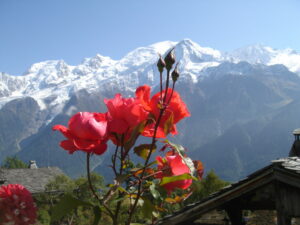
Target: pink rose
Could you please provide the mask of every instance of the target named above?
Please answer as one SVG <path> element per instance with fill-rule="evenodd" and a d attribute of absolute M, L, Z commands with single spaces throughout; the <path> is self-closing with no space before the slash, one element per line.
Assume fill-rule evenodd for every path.
<path fill-rule="evenodd" d="M 75 151 L 80 150 L 89 153 L 99 154 L 98 155 L 102 154 L 106 151 L 107 147 L 106 143 L 108 139 L 107 122 L 107 115 L 101 113 L 79 112 L 70 118 L 68 125 L 68 128 L 62 125 L 56 125 L 51 129 L 60 131 L 67 139 L 61 142 L 60 146 L 71 154 Z"/>

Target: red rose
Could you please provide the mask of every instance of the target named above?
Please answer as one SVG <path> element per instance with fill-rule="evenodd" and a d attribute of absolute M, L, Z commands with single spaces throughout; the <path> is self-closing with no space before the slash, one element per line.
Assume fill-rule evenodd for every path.
<path fill-rule="evenodd" d="M 170 99 L 172 91 L 170 87 L 167 92 L 166 103 L 165 102 L 166 109 L 163 114 L 158 127 L 156 137 L 159 138 L 164 138 L 170 133 L 174 135 L 177 134 L 176 124 L 185 117 L 191 116 L 184 102 L 176 91 L 173 91 L 172 98 Z M 150 99 L 150 94 L 151 88 L 146 85 L 139 87 L 136 91 L 136 96 L 140 101 L 143 105 L 145 110 L 149 111 L 154 117 L 157 121 L 160 113 L 161 97 L 163 100 L 166 93 L 165 90 L 156 94 Z M 142 135 L 148 137 L 154 136 L 154 130 L 155 122 L 147 125 Z"/>
<path fill-rule="evenodd" d="M 107 118 L 106 114 L 98 113 L 83 112 L 79 112 L 72 116 L 68 124 L 68 128 L 62 125 L 56 125 L 51 129 L 60 131 L 67 139 L 61 142 L 60 146 L 66 150 L 71 154 L 77 150 L 81 150 L 88 153 L 94 153 L 99 155 L 104 153 L 107 148 L 107 138 L 108 134 L 107 129 Z"/>
<path fill-rule="evenodd" d="M 160 157 L 162 156 L 157 156 L 156 159 L 158 166 L 158 171 L 160 171 L 156 176 L 156 178 L 162 179 L 164 177 L 168 177 L 180 175 L 188 173 L 190 174 L 191 173 L 189 168 L 183 161 L 180 155 L 176 153 L 174 154 L 173 155 L 172 151 L 167 153 L 165 158 Z M 184 179 L 186 180 L 181 180 L 168 183 L 162 186 L 169 192 L 171 192 L 176 188 L 183 189 L 187 189 L 192 183 L 192 179 Z"/>
<path fill-rule="evenodd" d="M 116 94 L 113 99 L 105 99 L 104 102 L 107 105 L 108 111 L 107 115 L 108 119 L 108 128 L 110 132 L 118 134 L 125 135 L 124 141 L 130 137 L 130 134 L 133 129 L 142 122 L 146 120 L 148 116 L 148 112 L 144 110 L 143 106 L 138 99 L 134 98 L 123 98 L 120 94 Z M 115 140 L 115 136 L 111 134 L 111 138 L 115 144 L 121 144 Z"/>
<path fill-rule="evenodd" d="M 17 184 L 8 184 L 10 185 L 0 187 L 0 218 L 1 224 L 22 225 L 27 225 L 34 224 L 37 216 L 36 213 L 37 210 L 30 192 L 26 188 L 21 185 Z"/>

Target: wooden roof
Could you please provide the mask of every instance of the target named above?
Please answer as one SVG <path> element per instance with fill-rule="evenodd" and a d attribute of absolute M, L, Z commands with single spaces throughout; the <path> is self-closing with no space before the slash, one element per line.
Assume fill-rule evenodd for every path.
<path fill-rule="evenodd" d="M 58 175 L 62 175 L 63 173 L 59 168 L 55 167 L 46 167 L 44 168 L 38 168 L 32 169 L 28 168 L 16 169 L 0 169 L 0 184 L 2 185 L 13 184 L 20 184 L 27 188 L 32 194 L 34 194 L 44 192 L 46 184 L 47 184 Z"/>
<path fill-rule="evenodd" d="M 232 208 L 235 204 L 244 209 L 254 210 L 263 209 L 271 210 L 276 209 L 276 188 L 278 183 L 294 187 L 300 190 L 300 158 L 296 157 L 289 157 L 282 159 L 274 160 L 271 164 L 251 174 L 246 178 L 228 186 L 200 201 L 189 205 L 171 215 L 167 216 L 159 221 L 158 224 L 165 225 L 186 224 L 191 223 L 201 216 L 203 214 L 215 209 L 222 209 Z"/>

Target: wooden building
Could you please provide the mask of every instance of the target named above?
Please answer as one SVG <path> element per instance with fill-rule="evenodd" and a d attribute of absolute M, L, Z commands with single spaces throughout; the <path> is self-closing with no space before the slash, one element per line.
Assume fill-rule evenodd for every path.
<path fill-rule="evenodd" d="M 292 218 L 300 217 L 300 157 L 289 157 L 284 159 L 275 160 L 269 165 L 251 174 L 246 178 L 230 185 L 202 200 L 196 203 L 187 206 L 181 210 L 160 220 L 157 224 L 164 225 L 191 225 L 202 224 L 196 221 L 203 215 L 214 210 L 221 210 L 227 214 L 223 224 L 239 225 L 246 224 L 245 219 L 243 216 L 243 211 L 248 210 L 254 211 L 261 210 L 272 210 L 276 212 L 273 224 L 284 225 L 291 225 Z M 229 221 L 225 221 L 227 217 Z"/>

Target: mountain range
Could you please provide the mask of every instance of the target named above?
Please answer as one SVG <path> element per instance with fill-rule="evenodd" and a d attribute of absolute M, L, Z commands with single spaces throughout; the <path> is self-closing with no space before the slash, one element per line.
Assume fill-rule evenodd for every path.
<path fill-rule="evenodd" d="M 185 146 L 192 157 L 203 161 L 206 170 L 213 169 L 224 179 L 231 181 L 236 180 L 267 164 L 273 159 L 286 156 L 293 141 L 292 130 L 300 126 L 300 54 L 291 49 L 278 50 L 260 45 L 249 46 L 226 53 L 210 48 L 202 47 L 188 39 L 177 42 L 166 41 L 135 49 L 119 60 L 114 60 L 108 57 L 99 55 L 84 59 L 80 65 L 72 66 L 61 60 L 51 60 L 34 64 L 21 76 L 15 76 L 0 72 L 0 160 L 14 154 L 26 161 L 36 159 L 38 166 L 58 166 L 71 176 L 77 176 L 84 173 L 84 155 L 76 152 L 72 157 L 58 147 L 58 143 L 63 137 L 59 134 L 51 131 L 51 127 L 56 124 L 66 124 L 70 116 L 78 111 L 107 111 L 102 99 L 112 97 L 118 92 L 125 96 L 132 96 L 139 85 L 147 84 L 157 89 L 159 74 L 156 67 L 158 53 L 163 54 L 174 48 L 180 74 L 177 90 L 187 104 L 192 116 L 179 124 L 179 135 L 169 138 Z M 102 173 L 108 173 L 109 153 L 103 156 L 93 157 L 93 169 Z"/>

